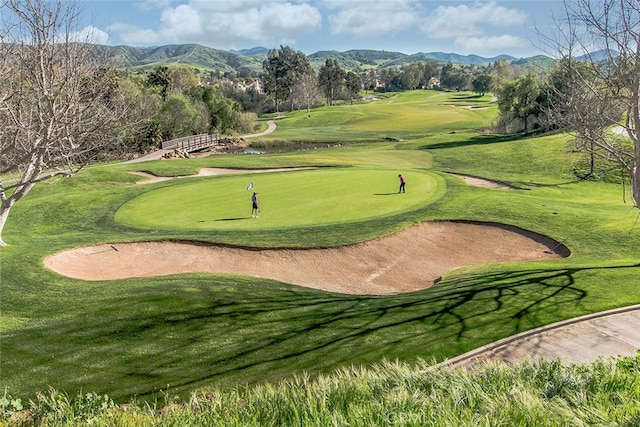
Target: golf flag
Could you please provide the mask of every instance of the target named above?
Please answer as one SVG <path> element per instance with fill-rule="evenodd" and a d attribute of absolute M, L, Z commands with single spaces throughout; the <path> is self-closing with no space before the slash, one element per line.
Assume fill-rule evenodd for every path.
<path fill-rule="evenodd" d="M 247 187 L 247 191 L 252 189 L 253 188 L 253 184 L 251 181 Z"/>

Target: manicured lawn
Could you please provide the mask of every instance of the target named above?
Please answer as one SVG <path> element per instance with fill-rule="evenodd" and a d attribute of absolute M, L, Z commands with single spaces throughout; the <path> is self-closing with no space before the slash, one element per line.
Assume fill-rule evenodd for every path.
<path fill-rule="evenodd" d="M 341 105 L 330 107 L 323 107 L 313 111 L 309 117 L 306 111 L 287 113 L 285 118 L 277 120 L 278 131 L 261 139 L 265 141 L 320 142 L 350 144 L 361 142 L 383 141 L 386 137 L 399 138 L 405 140 L 420 138 L 432 135 L 476 128 L 488 125 L 488 119 L 495 114 L 496 106 L 490 102 L 491 96 L 483 97 L 450 95 L 434 91 L 414 91 L 396 96 L 390 96 L 371 102 L 353 105 Z M 475 109 L 463 108 L 472 105 Z"/>
<path fill-rule="evenodd" d="M 11 245 L 0 249 L 2 292 L 0 320 L 1 369 L 0 386 L 23 401 L 50 386 L 62 391 L 107 393 L 118 401 L 162 396 L 164 390 L 183 397 L 203 386 L 231 387 L 285 378 L 303 371 L 316 375 L 352 364 L 373 364 L 389 358 L 411 363 L 419 358 L 441 360 L 533 327 L 593 312 L 640 303 L 638 246 L 640 239 L 637 210 L 624 202 L 620 184 L 578 181 L 571 173 L 575 155 L 567 153 L 564 135 L 517 139 L 477 133 L 479 127 L 488 125 L 493 109 L 473 111 L 452 104 L 488 102 L 471 97 L 419 91 L 389 96 L 369 104 L 313 110 L 314 127 L 302 127 L 303 117 L 294 112 L 270 138 L 323 142 L 355 139 L 348 146 L 268 155 L 213 156 L 208 158 L 123 165 L 96 165 L 75 176 L 40 184 L 12 210 L 3 238 Z M 166 277 L 90 282 L 66 278 L 43 268 L 45 256 L 63 249 L 103 242 L 175 239 L 259 247 L 310 247 L 339 245 L 375 238 L 421 221 L 462 219 L 504 223 L 545 234 L 565 243 L 573 252 L 569 258 L 551 261 L 471 266 L 449 273 L 434 287 L 410 294 L 380 297 L 332 294 L 249 276 L 188 274 Z M 169 177 L 195 174 L 202 167 L 264 168 L 265 167 L 327 166 L 318 170 L 177 179 L 150 185 L 136 185 L 140 178 L 127 172 L 140 169 Z M 510 182 L 523 190 L 502 190 L 472 187 L 448 172 L 464 173 Z M 262 198 L 263 214 L 259 220 L 250 220 L 250 194 L 245 187 L 252 180 Z M 397 174 L 403 172 L 409 177 L 408 194 L 397 196 Z M 383 142 L 383 120 L 405 140 Z"/>
<path fill-rule="evenodd" d="M 445 194 L 445 183 L 443 178 L 435 174 L 416 170 L 403 172 L 410 182 L 408 193 L 398 194 L 398 174 L 396 170 L 374 169 L 330 169 L 237 175 L 196 180 L 188 183 L 182 183 L 147 192 L 125 203 L 116 214 L 116 220 L 124 224 L 149 229 L 210 230 L 246 230 L 308 226 L 360 221 L 370 218 L 393 215 L 405 211 L 409 211 L 433 202 Z M 251 196 L 254 191 L 258 192 L 260 211 L 259 221 L 253 220 L 251 213 Z M 251 182 L 252 189 L 247 190 Z"/>

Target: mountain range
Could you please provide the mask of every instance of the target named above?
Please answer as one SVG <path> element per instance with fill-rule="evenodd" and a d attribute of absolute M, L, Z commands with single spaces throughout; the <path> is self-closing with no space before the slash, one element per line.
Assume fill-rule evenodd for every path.
<path fill-rule="evenodd" d="M 180 44 L 151 47 L 113 46 L 93 45 L 94 53 L 98 56 L 115 58 L 121 68 L 144 71 L 160 65 L 188 64 L 203 71 L 237 72 L 246 70 L 257 73 L 262 72 L 262 63 L 267 57 L 269 49 L 262 47 L 239 50 L 222 50 L 195 44 Z M 553 59 L 542 55 L 529 58 L 517 58 L 507 55 L 500 55 L 493 57 L 484 57 L 476 55 L 462 55 L 454 53 L 433 52 L 425 53 L 421 52 L 411 55 L 398 52 L 358 49 L 341 52 L 330 50 L 316 52 L 307 56 L 313 67 L 320 68 L 328 58 L 336 59 L 344 69 L 363 69 L 401 66 L 408 63 L 420 61 L 435 61 L 443 63 L 449 62 L 464 65 L 486 65 L 498 61 L 504 61 L 527 68 L 534 65 L 545 67 L 552 63 Z"/>

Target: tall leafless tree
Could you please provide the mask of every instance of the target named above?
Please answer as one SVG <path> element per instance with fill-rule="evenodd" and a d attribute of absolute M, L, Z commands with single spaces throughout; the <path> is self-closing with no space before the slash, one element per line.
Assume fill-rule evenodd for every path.
<path fill-rule="evenodd" d="M 302 76 L 297 84 L 294 88 L 294 98 L 298 103 L 300 105 L 306 107 L 307 114 L 310 115 L 312 106 L 319 104 L 322 98 L 318 85 L 317 76 L 314 70 L 310 70 L 308 73 Z"/>
<path fill-rule="evenodd" d="M 556 79 L 552 89 L 549 116 L 562 126 L 574 132 L 580 148 L 596 158 L 601 158 L 617 164 L 630 180 L 634 205 L 640 208 L 640 2 L 636 0 L 564 0 L 564 16 L 558 20 L 558 37 L 546 39 L 561 59 L 558 63 L 561 69 L 556 71 Z M 611 132 L 612 127 L 623 132 Z"/>
<path fill-rule="evenodd" d="M 38 183 L 57 176 L 71 176 L 94 159 L 102 148 L 114 140 L 119 112 L 123 104 L 119 98 L 115 73 L 102 62 L 94 59 L 91 54 L 90 38 L 78 40 L 79 9 L 75 3 L 61 0 L 3 0 L 0 4 L 1 25 L 0 30 L 0 186 L 0 245 L 6 245 L 2 238 L 2 232 L 12 206 L 21 199 Z"/>

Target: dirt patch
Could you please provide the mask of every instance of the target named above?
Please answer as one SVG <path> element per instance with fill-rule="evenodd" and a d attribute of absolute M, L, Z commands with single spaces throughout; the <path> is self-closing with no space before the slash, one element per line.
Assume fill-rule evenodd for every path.
<path fill-rule="evenodd" d="M 63 275 L 84 280 L 110 280 L 134 277 L 151 277 L 191 272 L 228 273 L 262 277 L 307 287 L 346 294 L 385 295 L 415 291 L 432 286 L 445 273 L 467 265 L 529 260 L 553 259 L 568 254 L 566 248 L 551 239 L 505 226 L 459 222 L 431 222 L 413 226 L 394 234 L 358 244 L 324 249 L 267 249 L 261 250 L 179 242 L 152 242 L 107 244 L 72 249 L 49 256 L 44 262 L 46 267 Z"/>
<path fill-rule="evenodd" d="M 514 190 L 518 188 L 503 182 L 492 180 L 487 179 L 473 176 L 460 174 L 451 174 L 462 179 L 469 185 L 473 186 L 486 188 L 507 189 Z"/>

